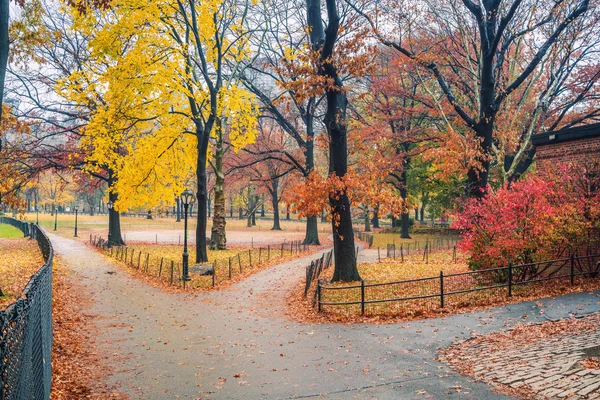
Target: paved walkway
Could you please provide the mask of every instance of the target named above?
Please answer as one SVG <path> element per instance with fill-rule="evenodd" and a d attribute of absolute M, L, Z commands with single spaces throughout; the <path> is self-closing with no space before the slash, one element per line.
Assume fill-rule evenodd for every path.
<path fill-rule="evenodd" d="M 169 294 L 134 279 L 113 265 L 110 260 L 74 240 L 49 235 L 57 252 L 78 274 L 96 303 L 91 311 L 98 315 L 101 348 L 114 358 L 115 373 L 109 378 L 134 399 L 260 399 L 264 398 L 391 399 L 504 399 L 508 397 L 493 393 L 485 384 L 473 382 L 453 372 L 446 365 L 435 361 L 436 349 L 450 345 L 453 341 L 470 337 L 473 331 L 482 333 L 500 330 L 524 319 L 531 322 L 597 311 L 600 307 L 597 297 L 586 293 L 562 297 L 558 300 L 524 303 L 479 312 L 408 323 L 380 325 L 302 324 L 285 318 L 285 294 L 304 275 L 306 265 L 315 255 L 283 264 L 261 272 L 221 292 L 187 295 Z"/>

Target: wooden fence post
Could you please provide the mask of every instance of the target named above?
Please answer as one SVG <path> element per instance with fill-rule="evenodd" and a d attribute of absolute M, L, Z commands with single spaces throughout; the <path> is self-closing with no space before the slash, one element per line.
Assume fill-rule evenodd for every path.
<path fill-rule="evenodd" d="M 268 252 L 267 257 L 269 261 L 270 259 L 270 246 L 269 244 L 267 250 Z"/>
<path fill-rule="evenodd" d="M 139 252 L 137 264 L 137 267 L 139 270 L 140 266 L 141 256 L 142 252 L 140 250 Z"/>
<path fill-rule="evenodd" d="M 237 254 L 238 261 L 240 272 L 242 272 L 242 266 L 240 253 Z"/>
<path fill-rule="evenodd" d="M 403 244 L 401 244 L 400 252 L 401 258 L 401 262 L 404 263 L 403 247 Z"/>
<path fill-rule="evenodd" d="M 252 266 L 252 254 L 251 250 L 248 251 L 249 255 L 249 262 L 251 268 Z"/>
<path fill-rule="evenodd" d="M 230 256 L 229 261 L 229 279 L 233 278 L 232 277 L 232 270 L 231 266 L 232 264 L 232 260 Z M 239 253 L 238 256 L 239 258 Z"/>
<path fill-rule="evenodd" d="M 158 276 L 160 279 L 161 275 L 163 266 L 163 262 L 164 258 L 162 256 L 161 258 L 159 270 Z"/>

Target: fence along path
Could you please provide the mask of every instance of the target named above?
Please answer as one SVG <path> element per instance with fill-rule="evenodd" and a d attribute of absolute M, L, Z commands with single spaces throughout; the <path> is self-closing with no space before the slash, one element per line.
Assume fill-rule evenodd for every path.
<path fill-rule="evenodd" d="M 561 280 L 573 286 L 579 277 L 597 278 L 600 274 L 600 253 L 595 255 L 577 256 L 519 265 L 449 274 L 445 274 L 441 270 L 439 275 L 415 279 L 380 283 L 365 283 L 346 285 L 332 285 L 318 280 L 316 291 L 316 304 L 319 312 L 326 311 L 349 313 L 373 314 L 398 312 L 403 313 L 416 313 L 447 306 L 449 300 L 454 301 L 456 306 L 485 304 L 485 296 L 498 295 L 498 290 L 505 291 L 505 296 L 512 297 L 514 290 L 527 291 L 528 285 L 554 280 Z"/>
<path fill-rule="evenodd" d="M 41 251 L 45 262 L 38 271 L 32 277 L 17 300 L 0 312 L 0 400 L 43 399 L 49 399 L 50 395 L 52 371 L 51 366 L 51 352 L 53 340 L 52 333 L 52 275 L 53 249 L 50 241 L 43 231 L 36 224 L 29 224 L 9 217 L 0 217 L 0 223 L 9 224 L 21 230 L 25 236 L 36 240 Z"/>
<path fill-rule="evenodd" d="M 229 280 L 245 271 L 259 267 L 274 260 L 283 261 L 284 257 L 301 254 L 312 250 L 310 246 L 298 241 L 284 242 L 278 245 L 269 245 L 265 247 L 258 247 L 242 251 L 226 259 L 216 260 L 206 264 L 212 266 L 212 272 L 202 276 L 194 274 L 194 282 L 187 282 L 181 279 L 182 275 L 182 263 L 166 257 L 156 257 L 133 247 L 123 246 L 106 247 L 107 242 L 104 238 L 90 234 L 89 243 L 102 250 L 108 255 L 145 274 L 166 282 L 171 286 L 179 286 L 185 288 L 191 285 L 200 285 L 205 288 L 212 287 L 222 282 Z"/>

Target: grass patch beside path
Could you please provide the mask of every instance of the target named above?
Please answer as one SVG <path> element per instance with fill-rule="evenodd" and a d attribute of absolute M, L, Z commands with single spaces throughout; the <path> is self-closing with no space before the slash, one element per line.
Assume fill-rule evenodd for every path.
<path fill-rule="evenodd" d="M 399 249 L 400 245 L 410 243 L 413 249 L 415 245 L 421 249 L 426 246 L 426 241 L 429 240 L 435 248 L 440 245 L 447 246 L 448 244 L 453 245 L 455 237 L 449 237 L 431 234 L 410 234 L 411 238 L 409 239 L 404 239 L 400 237 L 400 233 L 371 233 L 374 237 L 372 248 L 374 249 L 378 248 L 385 249 L 387 245 L 395 243 L 397 248 Z"/>
<path fill-rule="evenodd" d="M 36 241 L 24 238 L 20 239 L 14 239 L 0 238 L 0 254 L 2 254 L 2 259 L 0 262 L 0 290 L 4 293 L 0 298 L 0 309 L 4 309 L 8 305 L 14 301 L 21 293 L 32 275 L 37 272 L 44 262 Z M 0 228 L 4 228 L 5 224 L 0 224 Z M 22 236 L 21 232 L 17 230 L 18 234 Z"/>
<path fill-rule="evenodd" d="M 10 225 L 4 224 L 0 224 L 0 239 L 12 239 L 23 238 L 24 236 L 22 232 L 18 229 Z"/>
<path fill-rule="evenodd" d="M 303 257 L 323 247 L 312 246 L 305 251 L 298 251 L 297 247 L 291 249 L 290 244 L 286 243 L 282 252 L 281 245 L 257 247 L 252 249 L 244 248 L 239 248 L 217 251 L 208 250 L 209 265 L 215 266 L 214 288 L 221 288 L 269 267 L 295 258 Z M 127 264 L 130 270 L 142 278 L 163 286 L 182 287 L 183 284 L 181 280 L 182 246 L 174 245 L 139 244 L 120 249 L 116 247 L 112 247 L 112 257 L 117 258 Z M 189 273 L 192 280 L 186 283 L 186 289 L 209 290 L 213 288 L 213 277 Z M 195 264 L 195 247 L 191 245 L 188 249 L 190 268 Z M 173 265 L 173 280 L 171 284 L 171 269 Z M 125 248 L 127 256 L 125 260 Z M 111 254 L 109 249 L 107 254 Z"/>

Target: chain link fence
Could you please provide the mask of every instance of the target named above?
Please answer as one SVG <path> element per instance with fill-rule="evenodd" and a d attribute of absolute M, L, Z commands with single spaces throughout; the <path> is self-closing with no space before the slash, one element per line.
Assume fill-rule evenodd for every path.
<path fill-rule="evenodd" d="M 37 225 L 6 217 L 0 217 L 0 223 L 9 224 L 21 230 L 26 237 L 36 240 L 44 258 L 45 263 L 31 278 L 19 298 L 5 309 L 0 311 L 0 400 L 11 400 L 50 399 L 52 370 L 51 365 L 51 352 L 53 340 L 52 333 L 52 272 L 53 250 L 49 239 Z"/>

